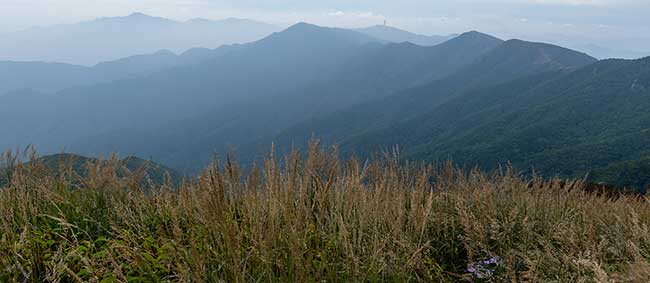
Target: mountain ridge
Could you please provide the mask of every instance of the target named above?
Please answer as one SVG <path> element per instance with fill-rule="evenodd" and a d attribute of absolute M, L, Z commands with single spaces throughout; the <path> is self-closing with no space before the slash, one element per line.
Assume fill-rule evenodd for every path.
<path fill-rule="evenodd" d="M 371 140 L 376 143 L 391 137 L 409 136 L 410 141 L 406 143 L 398 138 L 383 143 L 384 147 L 398 142 L 401 148 L 406 148 L 405 156 L 422 160 L 443 160 L 450 157 L 456 162 L 470 166 L 477 165 L 486 170 L 493 170 L 500 164 L 508 163 L 524 170 L 534 168 L 536 172 L 548 176 L 574 177 L 594 175 L 590 181 L 644 189 L 638 185 L 650 180 L 641 178 L 636 180 L 626 179 L 628 183 L 615 179 L 626 168 L 645 168 L 643 164 L 630 163 L 648 154 L 643 145 L 650 140 L 647 124 L 650 120 L 647 110 L 650 91 L 645 85 L 634 87 L 635 82 L 650 82 L 650 59 L 644 60 L 606 60 L 582 67 L 567 74 L 557 73 L 525 78 L 490 88 L 468 92 L 440 106 L 425 116 L 417 117 L 341 146 L 342 150 L 358 149 L 359 144 Z M 620 162 L 628 162 L 633 167 L 622 166 Z M 641 172 L 629 172 L 641 176 Z"/>
<path fill-rule="evenodd" d="M 157 129 L 158 133 L 147 131 L 152 140 L 173 140 L 176 132 L 183 132 L 188 136 L 195 137 L 190 141 L 177 141 L 172 143 L 180 145 L 190 143 L 191 147 L 174 149 L 168 148 L 162 151 L 169 152 L 179 152 L 172 155 L 187 159 L 190 155 L 205 159 L 206 155 L 200 152 L 212 151 L 215 147 L 224 149 L 231 145 L 239 144 L 241 148 L 252 139 L 271 135 L 281 128 L 307 118 L 324 114 L 351 103 L 379 97 L 388 94 L 390 89 L 396 85 L 407 86 L 426 78 L 427 73 L 421 74 L 422 66 L 431 70 L 432 64 L 423 64 L 422 55 L 431 57 L 432 63 L 441 63 L 442 59 L 456 58 L 449 63 L 435 65 L 441 76 L 452 72 L 498 44 L 502 41 L 485 35 L 486 42 L 482 42 L 475 37 L 469 36 L 468 46 L 458 48 L 467 37 L 460 37 L 442 45 L 431 47 L 423 47 L 414 45 L 369 43 L 364 45 L 366 37 L 361 41 L 353 40 L 358 47 L 350 54 L 358 59 L 346 59 L 344 64 L 337 67 L 338 75 L 320 82 L 277 95 L 269 95 L 250 101 L 245 101 L 216 109 L 211 113 L 181 125 L 177 125 L 168 134 L 160 134 L 164 130 Z M 205 160 L 179 163 L 165 159 L 166 163 L 181 167 L 202 164 Z M 394 77 L 394 73 L 414 74 L 404 81 L 400 76 Z M 81 142 L 86 145 L 106 143 L 98 140 Z M 104 138 L 100 140 L 111 140 L 116 144 L 127 144 L 126 140 L 118 143 L 115 138 Z M 290 56 L 301 55 L 292 46 Z M 299 25 L 298 30 L 305 28 L 310 29 L 315 26 Z M 395 68 L 405 62 L 410 62 L 405 68 Z M 204 129 L 192 135 L 189 129 Z M 134 133 L 122 134 L 114 133 L 113 136 L 128 136 Z M 318 109 L 310 109 L 309 105 L 319 105 Z M 389 53 L 392 60 L 385 60 Z M 327 33 L 332 29 L 322 29 Z M 333 48 L 325 48 L 329 53 Z M 394 70 L 385 74 L 384 70 Z M 242 112 L 251 114 L 242 116 Z M 140 148 L 146 147 L 147 141 Z M 322 47 L 321 43 L 313 45 Z M 321 74 L 320 79 L 327 78 Z M 283 54 L 281 51 L 272 54 Z M 335 34 L 341 30 L 335 29 Z M 160 135 L 165 137 L 153 138 Z M 131 142 L 129 146 L 136 146 Z M 285 105 L 297 105 L 291 107 Z M 349 35 L 349 31 L 344 32 Z"/>
<path fill-rule="evenodd" d="M 13 101 L 20 93 L 0 98 L 1 131 L 14 133 L 3 141 L 5 147 L 32 141 L 48 146 L 45 151 L 55 151 L 64 145 L 78 153 L 89 155 L 113 152 L 149 156 L 187 172 L 203 169 L 212 152 L 222 153 L 233 147 L 245 164 L 249 164 L 274 141 L 279 154 L 290 151 L 289 145 L 301 147 L 313 137 L 321 138 L 325 144 L 338 143 L 341 154 L 369 157 L 373 151 L 399 145 L 406 158 L 436 162 L 451 157 L 461 164 L 491 169 L 510 160 L 518 169 L 533 166 L 543 173 L 573 176 L 594 172 L 602 179 L 620 176 L 620 168 L 645 168 L 643 143 L 650 142 L 650 119 L 642 110 L 650 107 L 644 99 L 650 89 L 649 60 L 598 60 L 584 53 L 545 43 L 501 39 L 475 31 L 466 32 L 435 46 L 422 46 L 408 42 L 393 43 L 355 31 L 299 23 L 281 32 L 271 34 L 255 42 L 212 49 L 196 48 L 179 55 L 164 51 L 154 54 L 163 58 L 181 57 L 196 64 L 175 67 L 137 77 L 68 89 L 40 101 L 38 92 L 27 93 L 22 103 Z"/>
<path fill-rule="evenodd" d="M 216 106 L 292 90 L 303 86 L 332 72 L 362 45 L 369 37 L 360 33 L 339 29 L 320 29 L 324 37 L 338 39 L 327 44 L 319 42 L 304 42 L 294 34 L 295 27 L 280 42 L 276 34 L 254 43 L 217 49 L 228 55 L 194 65 L 171 69 L 146 76 L 103 83 L 91 86 L 69 88 L 42 102 L 44 111 L 38 115 L 51 115 L 60 121 L 56 122 L 39 123 L 36 117 L 23 121 L 15 121 L 20 116 L 11 113 L 27 113 L 28 104 L 12 104 L 0 103 L 0 115 L 7 121 L 13 121 L 18 124 L 35 123 L 13 135 L 10 140 L 4 140 L 4 146 L 13 147 L 13 142 L 27 137 L 31 140 L 48 136 L 50 147 L 41 143 L 39 149 L 59 151 L 57 143 L 85 135 L 134 126 L 143 127 L 158 127 L 174 119 L 182 121 L 186 116 L 213 110 Z M 302 45 L 300 53 L 292 41 Z M 157 102 L 155 108 L 150 106 L 153 101 Z M 104 105 L 99 109 L 95 109 L 94 105 Z M 177 113 L 173 117 L 166 113 Z M 254 79 L 257 84 L 249 84 Z M 18 143 L 31 143 L 30 140 Z"/>
<path fill-rule="evenodd" d="M 33 28 L 17 32 L 0 34 L 0 43 L 3 47 L 0 51 L 0 60 L 60 62 L 79 65 L 90 66 L 106 61 L 111 61 L 137 54 L 149 54 L 161 49 L 169 49 L 176 53 L 181 53 L 189 49 L 198 47 L 215 48 L 227 44 L 253 42 L 278 30 L 277 26 L 250 20 L 220 20 L 204 22 L 182 22 L 135 13 L 124 17 L 108 17 L 72 24 Z"/>
<path fill-rule="evenodd" d="M 356 31 L 364 33 L 377 38 L 396 43 L 409 42 L 422 46 L 432 46 L 440 44 L 459 35 L 457 34 L 453 34 L 445 36 L 437 36 L 439 35 L 428 36 L 414 33 L 394 27 L 385 25 L 375 25 L 370 27 L 354 29 Z"/>
<path fill-rule="evenodd" d="M 316 121 L 309 121 L 300 125 L 296 125 L 294 129 L 287 129 L 287 132 L 297 131 L 285 137 L 274 137 L 286 145 L 291 143 L 304 144 L 306 140 L 296 141 L 288 137 L 292 135 L 299 137 L 309 137 L 313 134 L 326 140 L 341 142 L 341 138 L 348 137 L 352 134 L 382 128 L 399 121 L 415 117 L 420 113 L 425 113 L 458 94 L 476 88 L 485 87 L 505 82 L 536 73 L 544 73 L 548 71 L 557 70 L 557 64 L 545 64 L 539 65 L 534 63 L 539 56 L 538 48 L 548 48 L 547 45 L 536 45 L 532 43 L 527 43 L 522 46 L 535 46 L 528 52 L 510 52 L 513 46 L 517 48 L 523 45 L 518 41 L 502 42 L 502 43 L 481 56 L 475 61 L 444 78 L 425 84 L 401 91 L 384 99 L 372 101 L 364 104 L 354 106 Z M 558 56 L 557 60 L 569 65 L 576 63 L 581 66 L 597 60 L 580 53 L 565 49 L 557 49 L 553 46 L 553 51 L 558 50 L 583 58 L 578 60 Z M 465 38 L 472 40 L 482 36 L 482 34 L 474 32 L 465 33 Z M 336 134 L 341 129 L 345 129 L 344 134 Z M 462 35 L 452 40 L 460 40 L 464 38 Z M 349 121 L 343 126 L 342 120 Z"/>

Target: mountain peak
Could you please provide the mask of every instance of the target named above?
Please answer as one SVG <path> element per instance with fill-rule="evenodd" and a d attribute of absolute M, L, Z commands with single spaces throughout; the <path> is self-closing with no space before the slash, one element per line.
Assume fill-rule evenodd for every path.
<path fill-rule="evenodd" d="M 131 14 L 126 17 L 127 18 L 151 18 L 153 17 L 140 12 L 135 12 Z"/>
<path fill-rule="evenodd" d="M 119 20 L 129 22 L 141 22 L 164 23 L 176 23 L 176 21 L 169 19 L 161 17 L 153 16 L 139 12 L 134 12 L 127 16 L 121 17 L 111 18 L 107 18 L 105 19 L 112 20 Z"/>
<path fill-rule="evenodd" d="M 389 30 L 391 31 L 395 30 L 404 31 L 398 28 L 386 25 L 374 25 L 366 28 L 367 29 L 385 30 Z"/>
<path fill-rule="evenodd" d="M 503 42 L 504 41 L 500 39 L 491 35 L 472 30 L 467 32 L 463 33 L 456 37 L 456 39 L 461 39 L 465 40 L 468 39 L 482 39 L 495 40 Z"/>
<path fill-rule="evenodd" d="M 327 28 L 323 27 L 308 23 L 304 22 L 299 22 L 295 24 L 286 29 L 285 31 L 300 31 L 319 30 L 325 29 Z"/>
<path fill-rule="evenodd" d="M 460 34 L 456 37 L 449 40 L 443 44 L 452 48 L 463 48 L 467 46 L 479 46 L 483 47 L 486 51 L 495 48 L 503 43 L 504 41 L 500 39 L 490 35 L 475 31 L 471 31 Z"/>
<path fill-rule="evenodd" d="M 175 23 L 175 21 L 168 19 L 160 17 L 156 17 L 152 16 L 139 12 L 135 12 L 126 16 L 108 17 L 104 17 L 100 18 L 90 21 L 90 23 L 103 23 L 122 22 L 126 22 L 128 23 L 133 22 L 148 22 L 171 23 Z"/>
<path fill-rule="evenodd" d="M 456 34 L 444 35 L 425 35 L 416 33 L 401 29 L 397 27 L 385 25 L 374 25 L 366 28 L 354 29 L 354 30 L 368 35 L 375 38 L 395 43 L 410 42 L 420 46 L 434 46 L 447 41 L 457 36 Z"/>
<path fill-rule="evenodd" d="M 322 42 L 345 41 L 357 44 L 380 41 L 379 40 L 365 34 L 351 30 L 338 28 L 324 27 L 304 22 L 299 22 L 280 32 L 278 32 L 266 38 L 266 41 L 283 39 L 284 40 L 298 40 L 303 41 L 316 40 Z"/>
<path fill-rule="evenodd" d="M 262 41 L 266 40 L 289 37 L 297 39 L 301 38 L 312 37 L 325 32 L 330 29 L 328 28 L 302 22 L 299 22 L 281 31 L 275 33 L 271 35 Z"/>
<path fill-rule="evenodd" d="M 508 40 L 500 44 L 488 52 L 478 61 L 474 65 L 467 67 L 467 73 L 463 75 L 470 77 L 481 78 L 481 81 L 495 83 L 500 83 L 533 74 L 539 74 L 550 71 L 555 71 L 578 68 L 592 63 L 597 60 L 583 53 L 560 47 L 548 44 L 529 42 L 521 40 Z"/>
<path fill-rule="evenodd" d="M 168 49 L 161 49 L 157 51 L 153 54 L 156 55 L 171 55 L 176 56 L 176 53 L 175 53 Z"/>

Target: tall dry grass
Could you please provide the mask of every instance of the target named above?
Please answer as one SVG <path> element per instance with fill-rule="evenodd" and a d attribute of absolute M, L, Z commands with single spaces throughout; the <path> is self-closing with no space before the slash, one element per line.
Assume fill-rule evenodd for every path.
<path fill-rule="evenodd" d="M 80 177 L 62 167 L 56 174 L 37 162 L 18 164 L 9 155 L 10 181 L 0 192 L 0 282 L 283 282 L 347 281 L 504 282 L 647 282 L 650 277 L 650 206 L 646 200 L 624 196 L 614 199 L 583 192 L 580 182 L 545 181 L 541 179 L 525 180 L 509 169 L 490 175 L 475 171 L 465 172 L 448 164 L 437 166 L 402 162 L 394 155 L 369 162 L 339 160 L 335 151 L 325 152 L 314 143 L 304 157 L 297 151 L 279 161 L 272 155 L 260 166 L 244 172 L 231 157 L 222 164 L 216 163 L 193 181 L 186 181 L 176 187 L 170 183 L 147 188 L 141 174 L 118 178 L 115 162 L 88 164 L 88 176 Z M 468 271 L 487 259 L 493 259 L 488 274 Z"/>

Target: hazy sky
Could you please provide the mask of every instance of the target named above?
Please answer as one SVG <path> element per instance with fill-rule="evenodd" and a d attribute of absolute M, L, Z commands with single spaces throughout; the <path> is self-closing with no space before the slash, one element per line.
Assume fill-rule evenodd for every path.
<path fill-rule="evenodd" d="M 338 0 L 328 1 L 288 0 L 115 0 L 0 0 L 0 31 L 13 31 L 35 26 L 69 23 L 105 16 L 124 16 L 136 11 L 179 20 L 200 17 L 215 19 L 230 17 L 244 17 L 273 23 L 284 26 L 300 21 L 305 21 L 326 26 L 356 27 L 380 24 L 386 19 L 390 25 L 425 34 L 442 34 L 457 33 L 469 30 L 478 30 L 505 38 L 518 38 L 570 45 L 575 45 L 591 43 L 621 49 L 640 51 L 650 51 L 650 0 L 461 0 L 453 1 L 431 0 Z"/>

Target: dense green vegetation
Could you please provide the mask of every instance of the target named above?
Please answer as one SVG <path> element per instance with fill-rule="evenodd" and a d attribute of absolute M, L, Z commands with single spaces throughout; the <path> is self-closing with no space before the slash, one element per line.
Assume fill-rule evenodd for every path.
<path fill-rule="evenodd" d="M 534 170 L 542 175 L 581 178 L 586 177 L 595 182 L 604 182 L 639 190 L 646 189 L 644 178 L 633 180 L 625 174 L 636 174 L 642 177 L 643 173 L 630 173 L 617 162 L 635 162 L 647 154 L 650 99 L 650 59 L 631 60 L 609 60 L 592 63 L 570 56 L 571 52 L 547 45 L 539 45 L 512 40 L 489 53 L 479 62 L 451 76 L 431 84 L 411 89 L 383 100 L 355 106 L 325 117 L 300 124 L 279 135 L 276 140 L 286 143 L 303 139 L 311 133 L 339 143 L 343 152 L 360 154 L 366 156 L 373 151 L 398 145 L 410 159 L 437 161 L 450 159 L 470 167 L 477 165 L 486 170 L 492 170 L 509 163 L 522 170 Z M 581 68 L 556 68 L 560 63 Z M 599 171 L 609 171 L 606 179 Z M 539 64 L 544 59 L 553 63 Z M 623 180 L 616 180 L 613 176 L 621 176 Z"/>
<path fill-rule="evenodd" d="M 339 160 L 334 152 L 323 152 L 314 144 L 305 158 L 295 152 L 280 163 L 271 156 L 262 166 L 244 171 L 231 156 L 224 164 L 211 166 L 196 180 L 181 185 L 142 183 L 140 174 L 123 175 L 116 173 L 117 161 L 88 163 L 88 174 L 81 176 L 54 174 L 42 160 L 10 165 L 14 169 L 10 183 L 0 188 L 0 282 L 247 282 L 252 281 L 307 282 L 323 281 L 504 282 L 644 282 L 650 275 L 650 232 L 650 206 L 645 200 L 626 196 L 613 199 L 584 192 L 580 182 L 544 181 L 538 178 L 524 180 L 511 170 L 492 175 L 460 171 L 450 165 L 428 166 L 400 161 L 397 155 L 367 163 Z"/>
<path fill-rule="evenodd" d="M 596 170 L 592 171 L 589 177 L 590 180 L 597 182 L 611 184 L 621 187 L 628 187 L 646 190 L 650 189 L 650 157 L 646 156 L 636 160 L 631 160 L 618 162 Z"/>
<path fill-rule="evenodd" d="M 521 169 L 534 169 L 547 176 L 558 174 L 564 177 L 583 177 L 606 166 L 610 172 L 624 167 L 613 165 L 621 161 L 635 161 L 646 155 L 649 138 L 650 113 L 646 110 L 650 108 L 650 88 L 645 87 L 650 81 L 650 59 L 632 61 L 612 60 L 596 63 L 567 74 L 550 73 L 521 79 L 494 87 L 466 92 L 445 102 L 433 110 L 404 122 L 350 140 L 341 146 L 351 150 L 365 144 L 398 144 L 407 151 L 408 157 L 429 160 L 445 160 L 449 158 L 470 166 L 478 165 L 490 171 L 509 162 Z M 641 180 L 633 181 L 626 177 L 627 182 L 611 179 L 605 181 L 641 190 Z M 624 170 L 613 174 L 627 174 Z"/>

